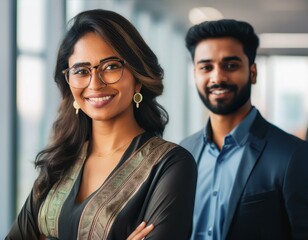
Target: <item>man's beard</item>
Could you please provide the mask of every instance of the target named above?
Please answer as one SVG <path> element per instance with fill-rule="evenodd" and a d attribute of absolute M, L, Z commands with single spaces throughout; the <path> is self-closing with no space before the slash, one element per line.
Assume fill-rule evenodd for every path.
<path fill-rule="evenodd" d="M 240 108 L 250 99 L 251 93 L 251 84 L 250 80 L 248 80 L 246 86 L 245 84 L 241 90 L 242 91 L 238 91 L 238 87 L 236 85 L 223 83 L 220 84 L 216 84 L 210 87 L 211 88 L 206 87 L 205 91 L 205 95 L 204 97 L 198 89 L 198 93 L 202 101 L 207 108 L 212 112 L 219 115 L 227 115 L 232 113 L 236 111 Z M 226 103 L 224 99 L 217 99 L 215 105 L 211 103 L 208 97 L 210 93 L 210 90 L 217 88 L 216 89 L 218 88 L 225 89 L 229 90 L 235 94 L 233 98 L 231 101 Z"/>

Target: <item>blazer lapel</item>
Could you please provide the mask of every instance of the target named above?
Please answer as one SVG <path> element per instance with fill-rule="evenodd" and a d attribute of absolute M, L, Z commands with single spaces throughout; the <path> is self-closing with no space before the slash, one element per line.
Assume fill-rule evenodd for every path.
<path fill-rule="evenodd" d="M 251 128 L 249 137 L 248 139 L 249 143 L 244 152 L 237 173 L 231 194 L 229 203 L 228 210 L 224 224 L 222 236 L 222 239 L 226 239 L 233 218 L 238 204 L 249 177 L 258 159 L 264 148 L 266 141 L 264 140 L 264 136 L 266 132 L 266 124 L 264 120 L 259 113 L 258 114 Z"/>
<path fill-rule="evenodd" d="M 200 159 L 201 156 L 205 145 L 204 143 L 203 136 L 203 132 L 200 131 L 200 135 L 199 133 L 194 140 L 196 141 L 194 143 L 193 141 L 192 148 L 191 152 L 193 156 L 194 157 L 196 162 L 199 163 Z"/>

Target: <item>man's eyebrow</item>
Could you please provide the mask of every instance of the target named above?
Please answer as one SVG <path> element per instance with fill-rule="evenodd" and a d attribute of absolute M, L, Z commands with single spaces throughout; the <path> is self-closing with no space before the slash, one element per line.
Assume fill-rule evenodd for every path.
<path fill-rule="evenodd" d="M 242 59 L 240 57 L 236 56 L 227 56 L 229 57 L 224 57 L 223 60 L 224 62 L 231 61 L 238 61 L 242 62 Z"/>
<path fill-rule="evenodd" d="M 226 56 L 228 57 L 224 57 L 222 60 L 223 62 L 234 61 L 238 61 L 242 62 L 242 59 L 240 57 L 236 56 Z M 210 63 L 214 61 L 211 59 L 202 59 L 198 61 L 197 62 L 196 64 Z"/>
<path fill-rule="evenodd" d="M 213 61 L 210 59 L 202 59 L 196 62 L 198 63 L 195 64 L 209 63 Z"/>

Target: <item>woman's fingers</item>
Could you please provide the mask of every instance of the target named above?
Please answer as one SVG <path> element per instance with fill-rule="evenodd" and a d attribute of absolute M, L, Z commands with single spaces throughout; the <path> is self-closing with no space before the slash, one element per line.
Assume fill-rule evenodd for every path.
<path fill-rule="evenodd" d="M 128 240 L 141 240 L 145 238 L 154 228 L 154 226 L 155 225 L 151 224 L 147 226 L 145 222 L 142 222 L 130 235 L 127 239 Z"/>

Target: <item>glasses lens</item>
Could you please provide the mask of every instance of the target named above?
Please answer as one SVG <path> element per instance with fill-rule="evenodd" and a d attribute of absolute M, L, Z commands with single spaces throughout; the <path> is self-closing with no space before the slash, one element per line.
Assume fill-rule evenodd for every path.
<path fill-rule="evenodd" d="M 116 82 L 120 80 L 123 74 L 123 68 L 124 70 L 123 62 L 118 60 L 110 60 L 101 64 L 98 70 L 100 79 L 104 82 L 108 84 L 111 84 Z"/>
<path fill-rule="evenodd" d="M 84 88 L 88 86 L 91 77 L 91 73 L 90 70 L 86 67 L 82 67 L 74 67 L 70 69 L 67 73 L 67 80 L 70 86 L 77 88 Z"/>

